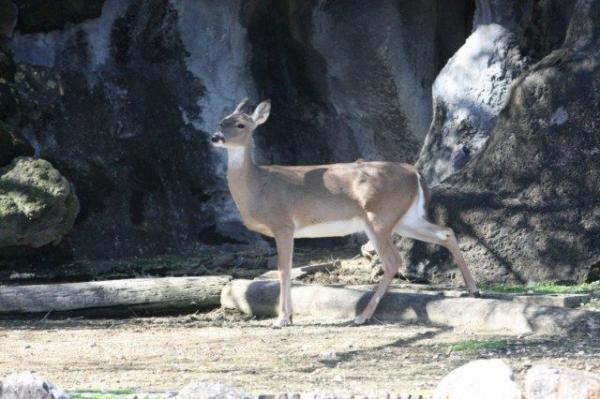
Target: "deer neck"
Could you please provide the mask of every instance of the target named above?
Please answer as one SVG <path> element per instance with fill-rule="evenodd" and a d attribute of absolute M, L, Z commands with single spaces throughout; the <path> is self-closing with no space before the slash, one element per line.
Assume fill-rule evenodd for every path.
<path fill-rule="evenodd" d="M 253 163 L 253 143 L 249 142 L 247 145 L 233 148 L 228 148 L 227 177 L 229 188 L 233 198 L 241 212 L 244 213 L 246 205 L 250 202 L 253 197 L 253 190 L 256 186 L 255 182 L 259 173 L 259 168 Z"/>

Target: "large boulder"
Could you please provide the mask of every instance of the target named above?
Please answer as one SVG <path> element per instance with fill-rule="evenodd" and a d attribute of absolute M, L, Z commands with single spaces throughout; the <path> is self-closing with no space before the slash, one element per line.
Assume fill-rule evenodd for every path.
<path fill-rule="evenodd" d="M 60 242 L 63 236 L 71 230 L 79 210 L 79 204 L 72 185 L 46 160 L 27 157 L 20 157 L 4 168 L 0 169 L 0 247 L 15 246 L 29 246 L 37 248 L 47 244 Z"/>
<path fill-rule="evenodd" d="M 448 62 L 436 78 L 432 89 L 434 116 L 417 164 L 425 177 L 431 185 L 436 185 L 459 170 L 482 149 L 506 100 L 512 83 L 525 69 L 528 63 L 521 50 L 521 41 L 532 6 L 532 1 L 510 0 L 512 1 L 480 0 L 477 4 L 473 31 L 464 44 Z"/>
<path fill-rule="evenodd" d="M 545 280 L 582 281 L 592 277 L 600 265 L 600 137 L 600 115 L 597 111 L 600 100 L 600 0 L 580 0 L 577 4 L 563 46 L 544 58 L 516 81 L 495 127 L 481 153 L 462 170 L 433 190 L 433 213 L 436 220 L 452 227 L 457 231 L 466 260 L 478 281 L 517 282 Z M 419 245 L 410 255 L 412 269 L 421 262 L 429 274 L 446 269 L 448 256 L 445 252 L 423 253 L 423 246 Z"/>
<path fill-rule="evenodd" d="M 55 386 L 52 382 L 45 380 L 36 374 L 29 372 L 23 372 L 21 373 L 14 373 L 7 376 L 0 384 L 0 398 L 5 399 L 69 399 L 69 395 Z"/>

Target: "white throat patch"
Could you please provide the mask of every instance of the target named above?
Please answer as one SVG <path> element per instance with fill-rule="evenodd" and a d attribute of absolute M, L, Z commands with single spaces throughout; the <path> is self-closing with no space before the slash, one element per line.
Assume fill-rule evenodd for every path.
<path fill-rule="evenodd" d="M 244 162 L 245 158 L 245 151 L 244 147 L 236 147 L 232 148 L 228 148 L 228 167 L 233 168 L 238 168 L 242 166 Z"/>

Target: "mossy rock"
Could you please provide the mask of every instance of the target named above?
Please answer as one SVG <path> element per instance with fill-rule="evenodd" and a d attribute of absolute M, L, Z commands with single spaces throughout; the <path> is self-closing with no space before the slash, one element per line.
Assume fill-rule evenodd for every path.
<path fill-rule="evenodd" d="M 27 157 L 18 157 L 7 167 L 0 169 L 0 247 L 15 246 L 23 246 L 40 247 L 47 244 L 60 242 L 63 236 L 71 230 L 79 210 L 79 203 L 71 183 L 66 179 L 46 160 Z"/>
<path fill-rule="evenodd" d="M 19 156 L 31 156 L 34 152 L 33 148 L 24 140 L 18 137 L 11 127 L 0 121 L 0 167 L 6 165 Z"/>
<path fill-rule="evenodd" d="M 47 32 L 52 30 L 61 29 L 66 23 L 78 23 L 87 19 L 100 17 L 104 0 L 55 0 L 51 1 L 43 0 L 14 0 L 19 10 L 17 29 L 23 32 Z"/>

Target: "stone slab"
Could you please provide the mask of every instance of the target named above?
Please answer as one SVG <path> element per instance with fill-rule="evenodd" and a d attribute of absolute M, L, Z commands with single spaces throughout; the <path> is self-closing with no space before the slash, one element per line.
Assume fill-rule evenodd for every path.
<path fill-rule="evenodd" d="M 541 306 L 521 302 L 487 298 L 477 298 L 454 296 L 441 292 L 405 292 L 392 289 L 382 300 L 374 316 L 378 321 L 420 323 L 444 326 L 476 332 L 515 334 L 563 335 L 575 330 L 579 330 L 600 336 L 600 313 L 550 306 Z M 310 285 L 293 285 L 292 292 L 295 319 L 306 318 L 323 321 L 336 320 L 353 320 L 366 305 L 372 293 L 365 286 L 357 287 Z M 276 281 L 242 280 L 233 280 L 222 290 L 221 307 L 234 309 L 260 317 L 274 317 L 277 312 L 279 285 Z"/>

